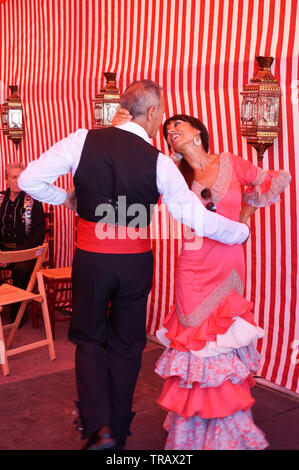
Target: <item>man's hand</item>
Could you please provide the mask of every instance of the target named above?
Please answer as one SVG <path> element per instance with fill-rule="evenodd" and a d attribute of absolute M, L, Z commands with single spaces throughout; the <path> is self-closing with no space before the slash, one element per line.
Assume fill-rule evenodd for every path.
<path fill-rule="evenodd" d="M 77 209 L 77 200 L 75 190 L 73 187 L 72 189 L 68 191 L 66 200 L 64 201 L 63 205 L 69 209 L 72 210 L 76 211 Z"/>
<path fill-rule="evenodd" d="M 133 116 L 131 115 L 130 114 L 128 110 L 124 108 L 120 108 L 114 116 L 112 120 L 112 126 L 117 126 L 125 123 L 132 120 Z"/>

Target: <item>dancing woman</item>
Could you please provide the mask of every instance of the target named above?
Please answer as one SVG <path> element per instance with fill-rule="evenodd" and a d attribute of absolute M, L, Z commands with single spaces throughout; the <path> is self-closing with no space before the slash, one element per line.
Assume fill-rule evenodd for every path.
<path fill-rule="evenodd" d="M 206 238 L 200 240 L 187 229 L 178 262 L 175 287 L 175 303 L 164 321 L 164 327 L 157 332 L 158 339 L 167 347 L 157 362 L 156 371 L 165 381 L 158 403 L 168 411 L 164 426 L 168 432 L 165 449 L 199 449 L 218 450 L 265 449 L 268 444 L 263 434 L 254 424 L 250 409 L 254 402 L 249 389 L 254 384 L 253 375 L 258 369 L 260 356 L 253 343 L 265 333 L 254 323 L 253 304 L 244 298 L 245 272 L 244 248 L 239 245 L 228 246 Z M 279 194 L 289 184 L 290 175 L 283 171 L 266 171 L 256 167 L 249 162 L 231 153 L 209 154 L 209 137 L 206 128 L 198 119 L 184 115 L 176 115 L 165 121 L 163 128 L 165 138 L 179 161 L 179 167 L 189 186 L 207 208 L 236 221 L 246 222 L 256 209 L 277 202 Z"/>

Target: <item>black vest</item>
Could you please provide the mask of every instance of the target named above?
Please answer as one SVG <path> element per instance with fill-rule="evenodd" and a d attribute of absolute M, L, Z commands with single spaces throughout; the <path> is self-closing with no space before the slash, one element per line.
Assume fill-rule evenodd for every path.
<path fill-rule="evenodd" d="M 141 138 L 130 132 L 113 127 L 96 130 L 90 130 L 87 135 L 82 152 L 79 164 L 74 176 L 74 181 L 77 200 L 77 212 L 80 217 L 90 222 L 108 222 L 113 224 L 126 225 L 131 224 L 138 227 L 145 226 L 150 223 L 153 209 L 159 198 L 159 194 L 156 184 L 156 168 L 159 151 Z"/>

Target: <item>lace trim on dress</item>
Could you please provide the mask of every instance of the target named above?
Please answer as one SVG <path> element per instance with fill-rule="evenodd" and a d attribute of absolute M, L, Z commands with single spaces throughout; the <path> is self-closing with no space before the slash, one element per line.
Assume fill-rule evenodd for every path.
<path fill-rule="evenodd" d="M 176 310 L 179 320 L 180 324 L 185 327 L 192 327 L 199 326 L 209 315 L 226 296 L 233 290 L 238 294 L 242 296 L 244 292 L 244 286 L 241 278 L 236 270 L 232 270 L 228 277 L 212 291 L 198 307 L 190 314 L 184 314 L 180 312 L 177 302 L 176 303 Z"/>
<path fill-rule="evenodd" d="M 212 196 L 214 204 L 216 204 L 223 198 L 226 193 L 231 182 L 232 176 L 232 166 L 228 154 L 224 153 L 220 155 L 220 161 L 218 175 L 217 180 L 211 188 Z M 194 180 L 192 187 L 192 189 L 199 197 L 202 190 L 205 186 L 198 182 Z"/>

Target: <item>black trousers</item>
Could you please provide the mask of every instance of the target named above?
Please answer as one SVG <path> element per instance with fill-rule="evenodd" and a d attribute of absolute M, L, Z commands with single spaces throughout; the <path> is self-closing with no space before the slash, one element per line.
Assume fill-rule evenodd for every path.
<path fill-rule="evenodd" d="M 124 446 L 132 417 L 132 400 L 141 364 L 142 352 L 146 344 L 146 314 L 147 298 L 152 286 L 153 264 L 152 251 L 140 254 L 109 254 L 93 253 L 76 249 L 73 262 L 73 312 L 69 332 L 69 339 L 77 345 L 75 358 L 77 390 L 79 401 L 78 406 L 83 426 L 83 436 L 87 437 L 104 425 L 111 425 L 119 447 Z"/>

